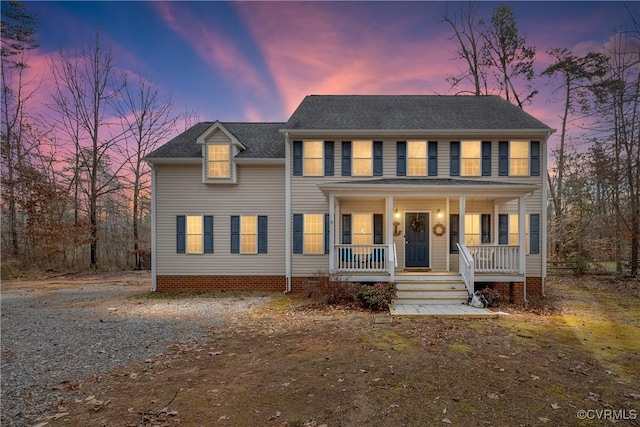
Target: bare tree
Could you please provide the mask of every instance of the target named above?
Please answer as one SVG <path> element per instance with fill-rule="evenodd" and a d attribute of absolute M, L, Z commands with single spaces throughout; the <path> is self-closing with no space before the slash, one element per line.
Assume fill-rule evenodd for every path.
<path fill-rule="evenodd" d="M 556 173 L 553 177 L 549 174 L 547 176 L 553 208 L 555 225 L 556 223 L 562 231 L 561 218 L 565 200 L 563 188 L 564 181 L 567 132 L 567 126 L 572 117 L 587 114 L 592 100 L 592 92 L 596 79 L 602 78 L 606 72 L 606 58 L 603 54 L 590 52 L 583 56 L 577 56 L 567 49 L 561 48 L 554 48 L 547 52 L 555 61 L 541 73 L 545 76 L 556 79 L 553 94 L 561 93 L 564 108 L 560 117 L 562 122 L 560 135 L 560 146 L 555 153 L 556 159 Z M 560 239 L 556 239 L 556 253 L 561 256 Z"/>
<path fill-rule="evenodd" d="M 31 82 L 25 81 L 25 72 L 28 67 L 28 52 L 36 47 L 35 34 L 38 23 L 37 16 L 28 10 L 22 3 L 12 1 L 3 3 L 1 27 L 1 54 L 2 120 L 1 140 L 2 160 L 2 190 L 8 225 L 8 247 L 15 256 L 20 253 L 19 236 L 19 221 L 17 207 L 19 202 L 20 170 L 27 162 L 28 157 L 35 146 L 27 137 L 30 124 L 26 106 L 35 92 L 35 88 L 28 88 Z"/>
<path fill-rule="evenodd" d="M 618 236 L 616 252 L 618 263 L 625 252 L 621 246 L 624 238 L 628 236 L 629 253 L 631 260 L 631 271 L 633 276 L 637 276 L 640 233 L 640 30 L 637 17 L 629 10 L 632 23 L 630 31 L 618 31 L 612 39 L 610 46 L 605 53 L 608 60 L 607 74 L 596 88 L 598 113 L 600 125 L 599 131 L 606 135 L 607 151 L 610 157 L 610 172 L 613 176 L 612 181 L 612 203 L 616 213 L 614 233 Z"/>
<path fill-rule="evenodd" d="M 125 131 L 125 143 L 123 152 L 126 163 L 125 169 L 128 173 L 124 176 L 133 191 L 132 198 L 132 224 L 133 252 L 136 257 L 136 269 L 141 269 L 140 235 L 139 230 L 142 213 L 141 197 L 149 192 L 149 168 L 144 160 L 145 156 L 155 149 L 159 142 L 167 139 L 175 130 L 176 118 L 171 117 L 171 99 L 160 99 L 157 89 L 143 78 L 139 77 L 135 83 L 128 81 L 125 84 L 121 93 L 123 100 L 119 107 L 119 111 Z"/>
<path fill-rule="evenodd" d="M 451 88 L 455 88 L 465 81 L 471 81 L 473 88 L 472 93 L 476 96 L 488 93 L 486 79 L 486 73 L 483 59 L 486 55 L 484 52 L 485 47 L 484 40 L 480 27 L 481 21 L 476 18 L 477 14 L 477 5 L 470 1 L 467 4 L 466 9 L 461 8 L 459 14 L 455 12 L 449 15 L 448 8 L 441 17 L 442 21 L 447 23 L 451 28 L 454 34 L 450 39 L 455 39 L 458 47 L 456 52 L 457 58 L 463 60 L 466 64 L 466 69 L 462 70 L 458 76 L 450 76 L 446 79 L 451 84 Z"/>
<path fill-rule="evenodd" d="M 91 228 L 90 265 L 93 269 L 97 266 L 98 228 L 98 216 L 99 202 L 104 195 L 117 190 L 120 186 L 118 180 L 124 161 L 111 166 L 111 162 L 106 162 L 122 138 L 122 134 L 109 120 L 117 114 L 112 104 L 117 102 L 122 83 L 115 80 L 115 66 L 111 48 L 103 48 L 98 33 L 95 40 L 82 48 L 77 57 L 71 57 L 60 51 L 59 62 L 52 63 L 52 71 L 55 87 L 53 110 L 57 115 L 56 119 L 59 126 L 68 136 L 75 146 L 77 176 L 84 174 L 88 180 L 84 190 L 87 198 L 89 222 Z M 113 169 L 106 174 L 101 169 L 107 164 Z M 77 184 L 80 179 L 74 179 Z"/>
<path fill-rule="evenodd" d="M 532 88 L 532 82 L 535 75 L 533 65 L 533 60 L 536 52 L 535 47 L 527 45 L 525 37 L 520 36 L 513 11 L 508 6 L 500 5 L 494 10 L 489 25 L 485 25 L 483 32 L 486 47 L 484 51 L 486 55 L 485 60 L 488 65 L 495 69 L 496 79 L 501 90 L 505 93 L 506 99 L 522 108 L 539 92 Z M 525 79 L 526 89 L 517 90 L 514 81 L 518 79 Z"/>

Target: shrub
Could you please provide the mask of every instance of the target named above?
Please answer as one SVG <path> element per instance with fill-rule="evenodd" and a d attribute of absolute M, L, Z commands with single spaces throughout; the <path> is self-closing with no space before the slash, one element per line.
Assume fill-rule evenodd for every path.
<path fill-rule="evenodd" d="M 364 285 L 360 287 L 360 290 L 358 295 L 363 306 L 371 310 L 378 311 L 387 310 L 396 293 L 395 283 L 391 282 L 382 282 L 372 285 Z"/>
<path fill-rule="evenodd" d="M 318 273 L 306 284 L 306 293 L 308 297 L 320 303 L 330 305 L 343 304 L 347 305 L 352 304 L 358 301 L 358 293 L 360 285 L 340 279 L 339 277 L 335 277 L 325 273 Z"/>

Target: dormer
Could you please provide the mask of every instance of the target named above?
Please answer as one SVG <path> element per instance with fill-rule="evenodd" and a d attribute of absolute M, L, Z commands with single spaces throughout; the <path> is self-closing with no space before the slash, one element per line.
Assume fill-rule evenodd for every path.
<path fill-rule="evenodd" d="M 197 138 L 196 142 L 202 146 L 202 163 L 203 161 L 202 175 L 203 183 L 208 184 L 233 184 L 237 183 L 237 178 L 235 158 L 239 153 L 247 149 L 221 122 L 216 121 L 204 132 Z"/>

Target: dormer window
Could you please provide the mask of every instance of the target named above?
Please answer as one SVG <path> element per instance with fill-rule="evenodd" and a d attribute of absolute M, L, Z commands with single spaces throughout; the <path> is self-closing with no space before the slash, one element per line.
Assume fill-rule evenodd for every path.
<path fill-rule="evenodd" d="M 212 145 L 207 145 L 207 178 L 230 178 L 230 145 Z"/>

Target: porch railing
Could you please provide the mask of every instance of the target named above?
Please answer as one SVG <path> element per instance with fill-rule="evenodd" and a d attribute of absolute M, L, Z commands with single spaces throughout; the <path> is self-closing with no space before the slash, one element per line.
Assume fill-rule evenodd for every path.
<path fill-rule="evenodd" d="M 473 295 L 474 291 L 474 285 L 475 264 L 474 259 L 471 254 L 466 245 L 458 243 L 459 263 L 459 272 L 462 277 L 468 292 L 469 296 Z"/>
<path fill-rule="evenodd" d="M 340 244 L 335 246 L 334 254 L 335 258 L 335 266 L 338 271 L 349 272 L 377 272 L 386 271 L 387 263 L 387 255 L 388 245 L 383 244 L 363 245 L 356 245 Z"/>
<path fill-rule="evenodd" d="M 483 273 L 487 272 L 494 273 L 519 273 L 519 245 L 468 245 L 467 247 L 475 262 L 475 271 Z"/>

